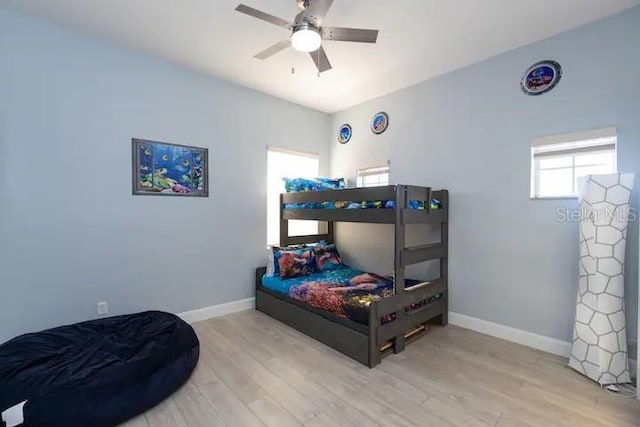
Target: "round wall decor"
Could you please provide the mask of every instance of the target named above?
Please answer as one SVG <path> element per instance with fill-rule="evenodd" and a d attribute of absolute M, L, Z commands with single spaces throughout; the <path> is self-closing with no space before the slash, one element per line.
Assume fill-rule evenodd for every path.
<path fill-rule="evenodd" d="M 541 95 L 550 91 L 558 84 L 562 77 L 562 69 L 559 63 L 549 60 L 541 61 L 529 67 L 522 79 L 521 84 L 521 89 L 525 94 L 533 96 Z"/>
<path fill-rule="evenodd" d="M 386 131 L 388 127 L 389 123 L 389 118 L 386 112 L 380 112 L 375 114 L 372 120 L 371 124 L 371 128 L 374 134 L 380 134 Z"/>
<path fill-rule="evenodd" d="M 352 136 L 352 127 L 348 124 L 343 124 L 339 129 L 338 140 L 341 144 L 345 144 L 349 142 Z"/>

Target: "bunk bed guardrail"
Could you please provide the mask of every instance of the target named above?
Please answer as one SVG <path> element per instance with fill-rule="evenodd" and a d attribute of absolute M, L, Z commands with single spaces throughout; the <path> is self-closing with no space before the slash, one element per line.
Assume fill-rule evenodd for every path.
<path fill-rule="evenodd" d="M 333 222 L 355 222 L 393 224 L 397 221 L 397 214 L 401 215 L 400 222 L 404 224 L 431 223 L 446 221 L 448 216 L 448 206 L 443 199 L 448 199 L 448 192 L 444 190 L 434 191 L 430 188 L 426 187 L 392 185 L 376 187 L 287 193 L 280 194 L 281 220 L 313 220 Z M 285 209 L 286 204 L 306 203 L 367 201 L 367 200 L 391 200 L 396 202 L 395 208 L 390 209 Z M 409 209 L 405 204 L 398 206 L 400 193 L 403 202 L 407 202 L 414 200 L 422 201 L 429 204 L 433 198 L 441 202 L 441 209 Z"/>

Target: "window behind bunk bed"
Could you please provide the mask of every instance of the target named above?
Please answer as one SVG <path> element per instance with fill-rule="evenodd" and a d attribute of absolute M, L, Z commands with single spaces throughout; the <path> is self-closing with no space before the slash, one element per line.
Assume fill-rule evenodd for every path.
<path fill-rule="evenodd" d="M 274 147 L 268 147 L 267 184 L 267 246 L 280 244 L 280 212 L 279 208 L 280 194 L 285 192 L 284 178 L 314 178 L 319 176 L 319 158 L 318 154 L 300 152 Z M 290 220 L 289 225 L 289 234 L 293 236 L 318 234 L 318 221 L 302 221 Z"/>
<path fill-rule="evenodd" d="M 356 187 L 369 187 L 384 186 L 389 185 L 389 165 L 373 167 L 363 168 L 356 170 Z"/>

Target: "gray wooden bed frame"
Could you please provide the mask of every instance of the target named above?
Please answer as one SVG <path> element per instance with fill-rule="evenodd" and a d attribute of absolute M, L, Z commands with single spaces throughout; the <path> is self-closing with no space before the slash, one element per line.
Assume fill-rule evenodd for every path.
<path fill-rule="evenodd" d="M 430 188 L 404 185 L 280 194 L 280 246 L 296 244 L 314 243 L 323 240 L 330 243 L 334 243 L 334 222 L 353 222 L 390 224 L 395 227 L 394 258 L 394 295 L 371 302 L 368 325 L 364 325 L 319 309 L 306 305 L 263 287 L 262 279 L 267 267 L 256 268 L 256 309 L 298 330 L 372 368 L 386 355 L 403 351 L 407 343 L 426 333 L 428 323 L 435 323 L 444 326 L 448 323 L 448 221 L 449 199 L 447 190 L 434 191 Z M 285 204 L 300 203 L 350 201 L 354 200 L 393 200 L 396 204 L 394 209 L 284 209 Z M 410 247 L 405 246 L 406 225 L 419 223 L 439 224 L 441 229 L 441 239 L 439 243 Z M 440 275 L 438 279 L 405 288 L 405 266 L 435 259 L 440 259 Z M 326 234 L 303 236 L 289 236 L 288 220 L 315 220 L 328 222 Z M 428 299 L 438 294 L 443 295 L 440 299 L 411 311 L 405 311 L 406 307 Z M 424 201 L 426 209 L 408 209 L 409 200 Z M 394 312 L 397 317 L 394 321 L 382 325 L 381 318 Z M 440 201 L 440 209 L 429 209 L 432 197 Z"/>

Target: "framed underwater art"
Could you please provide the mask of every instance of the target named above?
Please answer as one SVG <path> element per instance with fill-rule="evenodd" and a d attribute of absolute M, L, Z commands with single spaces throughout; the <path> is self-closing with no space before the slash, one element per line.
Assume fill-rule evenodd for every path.
<path fill-rule="evenodd" d="M 208 197 L 209 193 L 208 186 L 208 149 L 139 139 L 132 139 L 132 173 L 133 195 L 155 195 L 185 197 Z"/>

